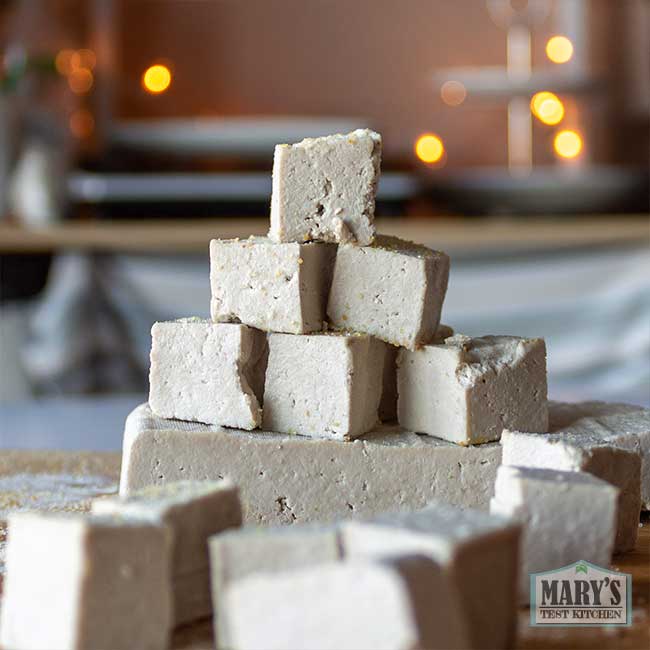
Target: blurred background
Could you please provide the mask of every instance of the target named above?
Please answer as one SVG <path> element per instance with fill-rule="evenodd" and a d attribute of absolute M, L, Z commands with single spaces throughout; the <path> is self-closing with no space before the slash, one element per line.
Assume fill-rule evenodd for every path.
<path fill-rule="evenodd" d="M 0 0 L 0 441 L 0 445 L 119 449 L 124 415 L 146 395 L 150 325 L 156 320 L 209 313 L 208 244 L 211 237 L 246 236 L 267 231 L 273 145 L 369 125 L 384 135 L 384 156 L 377 208 L 380 229 L 451 253 L 452 273 L 442 320 L 465 334 L 504 333 L 547 338 L 550 396 L 562 400 L 607 399 L 650 405 L 650 3 L 644 0 L 276 0 Z"/>

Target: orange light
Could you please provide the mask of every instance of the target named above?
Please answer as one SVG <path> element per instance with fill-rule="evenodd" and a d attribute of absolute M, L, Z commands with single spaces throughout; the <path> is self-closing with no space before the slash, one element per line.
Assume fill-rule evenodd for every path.
<path fill-rule="evenodd" d="M 158 94 L 167 90 L 170 85 L 172 80 L 172 76 L 169 68 L 161 64 L 157 64 L 149 67 L 144 73 L 142 77 L 142 84 L 144 89 L 148 92 L 154 94 Z"/>
<path fill-rule="evenodd" d="M 88 49 L 81 49 L 76 52 L 76 57 L 73 58 L 73 65 L 86 68 L 90 70 L 94 70 L 96 63 L 96 55 L 92 50 Z"/>
<path fill-rule="evenodd" d="M 574 158 L 580 154 L 583 146 L 582 138 L 577 132 L 570 130 L 565 130 L 558 132 L 554 139 L 554 148 L 556 153 L 563 158 Z"/>
<path fill-rule="evenodd" d="M 78 109 L 70 116 L 69 125 L 71 133 L 76 137 L 81 139 L 90 136 L 94 129 L 95 121 L 91 112 L 85 109 Z"/>
<path fill-rule="evenodd" d="M 467 92 L 465 87 L 460 81 L 450 80 L 444 83 L 441 87 L 441 97 L 446 104 L 452 106 L 457 106 L 463 103 L 467 96 Z"/>
<path fill-rule="evenodd" d="M 436 135 L 432 133 L 427 133 L 418 137 L 415 144 L 415 152 L 418 158 L 424 162 L 429 164 L 439 162 L 443 156 L 444 152 L 444 146 L 442 140 Z"/>
<path fill-rule="evenodd" d="M 530 108 L 533 114 L 538 117 L 541 104 L 545 101 L 550 100 L 555 100 L 559 101 L 556 95 L 550 92 L 546 91 L 542 91 L 535 93 L 531 99 Z"/>
<path fill-rule="evenodd" d="M 92 72 L 85 68 L 77 68 L 72 70 L 68 76 L 68 83 L 71 90 L 76 94 L 82 94 L 87 92 L 91 89 L 94 80 Z"/>
<path fill-rule="evenodd" d="M 536 115 L 541 122 L 548 125 L 556 125 L 563 119 L 565 111 L 562 103 L 554 94 L 552 97 L 548 97 L 539 102 L 536 108 Z"/>
<path fill-rule="evenodd" d="M 57 54 L 55 58 L 55 66 L 57 71 L 62 75 L 66 76 L 72 71 L 73 67 L 72 60 L 76 53 L 73 49 L 61 49 Z"/>
<path fill-rule="evenodd" d="M 549 39 L 546 45 L 546 53 L 548 58 L 553 62 L 557 64 L 567 63 L 572 58 L 574 49 L 571 40 L 564 36 L 556 35 Z"/>

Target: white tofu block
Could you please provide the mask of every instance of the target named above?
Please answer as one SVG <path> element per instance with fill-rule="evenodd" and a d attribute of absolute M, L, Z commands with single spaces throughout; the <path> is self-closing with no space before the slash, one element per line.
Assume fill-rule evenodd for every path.
<path fill-rule="evenodd" d="M 387 344 L 385 347 L 385 356 L 384 360 L 382 396 L 379 408 L 379 417 L 382 422 L 392 422 L 397 420 L 397 402 L 398 398 L 397 385 L 397 356 L 400 348 Z M 440 342 L 449 337 L 453 336 L 454 332 L 451 327 L 441 324 L 436 331 L 434 340 Z"/>
<path fill-rule="evenodd" d="M 610 405 L 609 409 L 601 403 L 593 412 L 595 417 L 585 416 L 571 422 L 569 414 L 572 405 L 552 405 L 551 420 L 565 425 L 549 434 L 527 434 L 519 432 L 504 431 L 502 439 L 504 464 L 553 469 L 564 471 L 587 472 L 619 488 L 618 520 L 615 552 L 622 552 L 633 549 L 636 545 L 641 504 L 641 461 L 639 437 L 636 432 L 642 433 L 648 428 L 648 411 L 623 411 L 620 405 Z M 588 406 L 578 405 L 575 413 L 587 412 Z"/>
<path fill-rule="evenodd" d="M 608 567 L 611 559 L 616 531 L 616 515 L 618 490 L 606 482 L 581 472 L 561 472 L 553 470 L 507 466 L 503 465 L 499 468 L 495 485 L 495 494 L 490 503 L 490 512 L 514 518 L 524 524 L 521 548 L 520 599 L 526 604 L 530 598 L 530 574 L 560 568 L 579 560 L 589 561 L 599 566 Z"/>
<path fill-rule="evenodd" d="M 226 591 L 226 605 L 229 612 L 231 649 L 236 650 L 366 650 L 458 649 L 470 647 L 463 628 L 457 595 L 445 575 L 435 563 L 423 557 L 409 557 L 382 563 L 354 562 L 322 565 L 290 572 L 254 575 L 236 582 Z"/>
<path fill-rule="evenodd" d="M 576 425 L 582 428 L 589 427 L 591 434 L 600 437 L 622 448 L 633 450 L 637 448 L 636 439 L 638 437 L 641 460 L 641 508 L 646 511 L 650 510 L 650 410 L 639 406 L 620 403 L 593 402 L 567 403 L 550 402 L 550 426 L 549 431 L 554 432 L 569 428 L 575 432 Z M 588 424 L 580 422 L 584 417 L 594 421 Z"/>
<path fill-rule="evenodd" d="M 126 495 L 149 484 L 163 484 L 183 479 L 212 479 L 228 478 L 239 487 L 245 523 L 266 524 L 302 523 L 313 521 L 329 522 L 339 519 L 373 515 L 388 511 L 421 508 L 434 499 L 465 507 L 487 508 L 502 448 L 496 443 L 466 448 L 432 438 L 402 431 L 396 427 L 381 427 L 379 431 L 344 444 L 338 441 L 270 433 L 238 431 L 192 423 L 165 420 L 153 415 L 147 405 L 143 403 L 127 417 L 124 440 L 120 493 Z"/>
<path fill-rule="evenodd" d="M 231 482 L 225 481 L 182 481 L 161 486 L 149 486 L 135 492 L 127 497 L 96 499 L 92 505 L 93 512 L 99 514 L 112 514 L 157 522 L 169 526 L 173 533 L 172 572 L 174 583 L 174 612 L 176 625 L 210 615 L 208 538 L 216 533 L 241 526 L 242 516 L 238 490 Z"/>
<path fill-rule="evenodd" d="M 288 334 L 272 333 L 267 336 L 269 350 L 264 395 L 263 428 L 272 431 L 343 440 L 349 440 L 369 431 L 378 424 L 378 408 L 381 396 L 385 344 L 366 335 L 339 333 L 328 333 L 298 336 Z"/>
<path fill-rule="evenodd" d="M 548 431 L 548 419 L 546 364 L 546 349 L 543 339 L 527 339 L 509 336 L 487 336 L 475 338 L 456 335 L 439 344 L 431 344 L 415 351 L 401 350 L 398 356 L 398 420 L 403 427 L 452 441 L 462 445 L 477 444 L 499 439 L 504 428 L 517 429 L 525 431 Z"/>
<path fill-rule="evenodd" d="M 212 600 L 214 604 L 214 623 L 213 628 L 218 648 L 231 648 L 232 643 L 229 633 L 229 611 L 226 605 L 226 591 L 233 584 L 250 575 L 261 573 L 266 574 L 290 571 L 326 562 L 335 562 L 341 559 L 341 551 L 337 531 L 333 528 L 309 526 L 301 526 L 260 529 L 249 527 L 234 531 L 230 531 L 211 537 L 209 544 L 211 564 L 212 588 Z"/>
<path fill-rule="evenodd" d="M 7 555 L 7 574 L 5 579 L 0 627 L 0 645 L 10 650 L 66 650 L 89 648 L 100 650 L 163 649 L 168 647 L 172 618 L 170 575 L 170 555 L 171 533 L 167 528 L 153 523 L 77 514 L 18 513 L 10 516 Z"/>
<path fill-rule="evenodd" d="M 419 511 L 392 515 L 382 515 L 373 520 L 362 522 L 344 522 L 341 527 L 341 542 L 346 558 L 371 557 L 392 557 L 411 554 L 425 555 L 439 564 L 457 590 L 466 630 L 472 647 L 490 650 L 514 647 L 517 619 L 518 560 L 521 526 L 513 521 L 471 509 L 463 510 L 438 503 Z"/>
<path fill-rule="evenodd" d="M 345 135 L 340 134 L 317 138 L 309 138 L 293 145 L 283 144 L 275 146 L 269 237 L 278 242 L 302 242 L 310 240 L 332 242 L 352 242 L 362 245 L 371 244 L 375 233 L 374 220 L 376 188 L 380 172 L 381 152 L 381 135 L 367 129 L 360 129 Z"/>
<path fill-rule="evenodd" d="M 153 412 L 162 417 L 249 429 L 259 426 L 261 419 L 261 408 L 254 389 L 260 390 L 259 366 L 264 364 L 265 338 L 263 333 L 241 324 L 219 324 L 199 319 L 182 319 L 175 321 L 155 323 L 152 328 L 152 338 L 149 403 Z"/>
<path fill-rule="evenodd" d="M 323 330 L 323 326 L 335 252 L 335 245 L 311 243 L 290 243 L 276 244 L 265 238 L 256 237 L 243 240 L 211 240 L 210 248 L 211 317 L 214 322 L 241 322 L 264 331 L 273 331 L 302 334 Z"/>
<path fill-rule="evenodd" d="M 441 311 L 447 289 L 450 261 L 446 254 L 393 237 L 378 236 L 371 246 L 342 245 L 338 247 L 327 308 L 328 320 L 337 328 L 368 333 L 388 343 L 414 349 L 432 340 L 439 324 Z"/>

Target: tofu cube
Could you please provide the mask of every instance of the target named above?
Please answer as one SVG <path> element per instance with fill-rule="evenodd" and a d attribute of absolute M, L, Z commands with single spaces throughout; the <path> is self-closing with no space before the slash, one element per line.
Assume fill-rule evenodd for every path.
<path fill-rule="evenodd" d="M 382 375 L 385 352 L 384 344 L 366 335 L 341 333 L 318 334 L 302 336 L 272 333 L 268 337 L 269 352 L 264 395 L 263 425 L 266 430 L 342 440 L 354 439 L 377 425 L 382 386 Z"/>
<path fill-rule="evenodd" d="M 390 344 L 414 349 L 432 340 L 439 324 L 441 311 L 447 288 L 450 262 L 446 254 L 393 237 L 378 236 L 371 246 L 342 245 L 338 247 L 327 308 L 328 318 L 334 327 L 368 333 Z"/>
<path fill-rule="evenodd" d="M 129 650 L 135 648 L 154 650 L 168 648 L 172 619 L 170 568 L 171 533 L 167 528 L 153 523 L 77 514 L 16 513 L 9 518 L 7 559 L 0 627 L 0 645 L 13 650 L 100 648 Z"/>
<path fill-rule="evenodd" d="M 630 404 L 590 401 L 574 403 L 551 402 L 549 414 L 551 432 L 561 432 L 564 428 L 577 433 L 576 426 L 581 429 L 588 428 L 590 434 L 624 449 L 636 450 L 638 437 L 638 448 L 641 458 L 641 509 L 650 512 L 650 409 Z M 581 422 L 586 418 L 590 422 Z"/>
<path fill-rule="evenodd" d="M 210 600 L 208 538 L 216 533 L 241 526 L 242 514 L 238 490 L 230 481 L 181 481 L 158 486 L 150 486 L 137 491 L 127 497 L 113 497 L 94 500 L 91 510 L 97 514 L 108 514 L 158 522 L 169 527 L 173 534 L 172 569 L 175 623 L 180 624 L 211 615 L 212 611 Z"/>
<path fill-rule="evenodd" d="M 362 245 L 371 244 L 375 234 L 374 220 L 376 187 L 380 172 L 381 152 L 381 135 L 366 129 L 359 129 L 349 134 L 306 139 L 294 145 L 277 145 L 274 153 L 273 180 L 269 237 L 276 242 L 303 242 L 308 240 L 331 242 L 352 242 Z"/>
<path fill-rule="evenodd" d="M 401 350 L 398 356 L 398 420 L 403 427 L 465 445 L 482 443 L 499 439 L 504 428 L 517 429 L 525 431 L 548 431 L 546 360 L 546 349 L 543 339 L 526 339 L 509 336 L 487 336 L 476 338 L 456 335 L 439 344 L 432 344 L 415 351 Z"/>
<path fill-rule="evenodd" d="M 333 528 L 310 526 L 259 528 L 249 527 L 212 536 L 209 541 L 212 583 L 212 601 L 214 605 L 214 623 L 213 627 L 218 648 L 232 648 L 232 642 L 229 636 L 229 611 L 226 605 L 226 593 L 232 584 L 251 575 L 260 573 L 268 574 L 294 570 L 326 562 L 337 562 L 341 557 L 337 531 Z"/>
<path fill-rule="evenodd" d="M 398 398 L 397 383 L 397 356 L 400 348 L 386 344 L 383 374 L 383 382 L 382 395 L 379 408 L 379 417 L 382 422 L 392 422 L 397 420 L 397 402 Z M 441 342 L 446 338 L 453 336 L 454 332 L 452 328 L 441 324 L 436 331 L 434 341 Z"/>
<path fill-rule="evenodd" d="M 616 515 L 618 490 L 606 482 L 584 473 L 576 472 L 561 472 L 553 470 L 502 465 L 498 470 L 495 486 L 495 494 L 490 504 L 490 513 L 511 517 L 523 523 L 519 593 L 522 604 L 530 601 L 530 574 L 560 568 L 579 560 L 589 561 L 597 565 L 607 567 L 610 562 L 616 534 Z"/>
<path fill-rule="evenodd" d="M 433 561 L 420 557 L 406 557 L 379 563 L 353 562 L 320 565 L 289 572 L 252 575 L 233 584 L 226 592 L 226 605 L 229 612 L 229 639 L 232 650 L 361 650 L 455 649 L 470 647 L 466 638 L 456 592 L 440 568 Z"/>
<path fill-rule="evenodd" d="M 545 434 L 534 434 L 511 431 L 504 431 L 502 439 L 503 464 L 578 472 L 586 472 L 612 484 L 620 490 L 619 495 L 615 552 L 623 552 L 633 549 L 636 545 L 641 504 L 641 470 L 642 466 L 639 437 L 634 431 L 643 431 L 647 414 L 623 414 L 614 412 L 608 415 L 602 412 L 595 417 L 584 417 L 551 433 Z"/>
<path fill-rule="evenodd" d="M 181 319 L 176 321 L 155 323 L 152 330 L 149 403 L 153 412 L 164 418 L 201 422 L 250 430 L 259 426 L 261 419 L 261 408 L 254 389 L 261 391 L 260 366 L 264 361 L 266 346 L 264 333 L 240 324 L 220 324 L 200 319 Z"/>
<path fill-rule="evenodd" d="M 210 248 L 211 317 L 214 322 L 240 322 L 261 330 L 303 334 L 323 330 L 323 325 L 335 252 L 334 245 L 313 243 L 274 243 L 265 238 L 253 237 L 246 240 L 211 240 Z"/>
<path fill-rule="evenodd" d="M 471 509 L 463 510 L 439 502 L 422 510 L 381 516 L 369 521 L 352 521 L 341 524 L 341 542 L 346 558 L 385 558 L 414 554 L 425 556 L 438 563 L 458 592 L 471 647 L 489 650 L 514 647 L 517 618 L 518 558 L 521 526 L 516 522 Z"/>

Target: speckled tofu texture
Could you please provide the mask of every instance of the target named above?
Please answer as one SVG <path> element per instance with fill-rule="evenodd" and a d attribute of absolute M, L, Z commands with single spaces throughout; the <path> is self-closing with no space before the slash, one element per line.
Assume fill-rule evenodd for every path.
<path fill-rule="evenodd" d="M 302 242 L 306 241 L 349 242 L 365 245 L 372 243 L 375 234 L 374 219 L 376 189 L 380 171 L 381 153 L 381 135 L 366 129 L 360 129 L 348 134 L 306 139 L 294 145 L 281 144 L 275 147 L 269 238 L 277 242 Z"/>
<path fill-rule="evenodd" d="M 342 559 L 337 529 L 315 526 L 269 527 L 259 528 L 250 526 L 245 528 L 214 535 L 209 542 L 211 570 L 212 598 L 214 605 L 214 623 L 213 628 L 218 648 L 232 648 L 228 633 L 228 611 L 224 606 L 226 589 L 235 582 L 255 573 L 275 573 L 302 568 L 326 562 L 334 562 Z"/>
<path fill-rule="evenodd" d="M 104 517 L 75 514 L 18 513 L 10 516 L 7 555 L 7 574 L 5 579 L 0 626 L 0 645 L 15 650 L 93 648 L 162 650 L 168 647 L 172 620 L 172 606 L 170 580 L 171 532 L 164 526 L 114 517 Z"/>
<path fill-rule="evenodd" d="M 635 548 L 638 533 L 638 525 L 642 499 L 642 491 L 648 489 L 647 483 L 642 483 L 642 468 L 647 472 L 647 455 L 645 460 L 646 466 L 642 466 L 640 438 L 649 430 L 649 410 L 627 405 L 586 402 L 575 404 L 562 404 L 552 403 L 550 409 L 551 433 L 545 435 L 504 431 L 502 441 L 504 453 L 504 464 L 545 468 L 558 470 L 587 472 L 619 488 L 618 524 L 615 551 L 621 552 Z"/>
<path fill-rule="evenodd" d="M 584 473 L 576 472 L 561 472 L 547 469 L 515 467 L 503 465 L 499 468 L 495 485 L 495 494 L 490 504 L 490 512 L 514 518 L 523 524 L 519 589 L 521 602 L 528 603 L 530 595 L 530 574 L 562 567 L 581 559 L 606 568 L 610 563 L 616 532 L 616 514 L 618 490 L 606 482 Z"/>
<path fill-rule="evenodd" d="M 420 511 L 381 515 L 369 521 L 344 522 L 341 526 L 341 544 L 347 557 L 391 557 L 410 554 L 423 555 L 432 559 L 442 567 L 458 591 L 467 633 L 472 647 L 490 650 L 513 647 L 516 635 L 518 562 L 521 527 L 517 522 L 471 509 L 461 510 L 442 503 L 435 503 Z"/>
<path fill-rule="evenodd" d="M 377 236 L 372 246 L 342 245 L 338 247 L 327 309 L 328 318 L 334 327 L 368 333 L 392 345 L 414 349 L 432 340 L 439 324 L 441 311 L 447 289 L 450 259 L 446 254 L 393 237 Z"/>
<path fill-rule="evenodd" d="M 383 389 L 379 409 L 379 417 L 382 422 L 393 422 L 397 420 L 397 401 L 398 397 L 397 386 L 397 356 L 399 351 L 398 347 L 387 344 L 385 348 L 385 353 L 384 366 L 382 377 Z M 446 325 L 441 324 L 436 331 L 434 340 L 440 342 L 449 337 L 453 336 L 454 332 L 452 328 Z"/>
<path fill-rule="evenodd" d="M 260 393 L 263 381 L 260 375 L 266 352 L 265 337 L 263 333 L 241 324 L 219 324 L 199 319 L 183 319 L 175 321 L 155 323 L 152 330 L 149 403 L 153 412 L 162 417 L 249 429 L 257 428 L 261 421 L 261 407 L 254 390 Z"/>
<path fill-rule="evenodd" d="M 456 335 L 439 344 L 428 345 L 417 351 L 401 350 L 398 356 L 398 419 L 401 425 L 411 430 L 435 436 L 464 445 L 482 443 L 499 439 L 504 428 L 540 432 L 548 430 L 546 359 L 545 342 L 541 339 L 526 339 L 508 336 L 487 336 L 475 338 Z"/>
<path fill-rule="evenodd" d="M 149 484 L 161 485 L 186 478 L 199 480 L 228 478 L 239 487 L 245 523 L 270 525 L 328 521 L 374 515 L 388 511 L 421 508 L 434 499 L 460 506 L 486 509 L 501 456 L 501 447 L 496 443 L 465 448 L 427 436 L 421 436 L 388 426 L 345 444 L 338 441 L 270 433 L 238 431 L 192 423 L 165 420 L 153 415 L 145 403 L 133 411 L 126 420 L 120 493 L 125 495 Z"/>
<path fill-rule="evenodd" d="M 214 322 L 240 322 L 267 331 L 303 334 L 322 330 L 336 247 L 330 244 L 314 243 L 273 243 L 268 238 L 252 237 L 245 240 L 212 240 L 210 247 L 211 317 Z"/>
<path fill-rule="evenodd" d="M 385 344 L 367 335 L 339 333 L 316 334 L 302 336 L 274 333 L 268 335 L 269 350 L 264 395 L 263 429 L 272 431 L 343 440 L 348 440 L 359 436 L 373 428 L 378 422 L 378 409 L 382 388 L 382 374 L 385 352 Z"/>
<path fill-rule="evenodd" d="M 149 486 L 135 492 L 127 498 L 113 497 L 94 500 L 91 510 L 97 514 L 108 514 L 158 522 L 169 526 L 173 534 L 172 567 L 175 624 L 181 624 L 211 615 L 209 584 L 208 538 L 215 534 L 241 525 L 242 515 L 238 490 L 230 481 L 181 481 L 160 486 Z"/>
<path fill-rule="evenodd" d="M 359 561 L 319 565 L 290 572 L 252 575 L 233 584 L 226 594 L 226 605 L 229 612 L 231 649 L 236 650 L 369 650 L 410 650 L 423 647 L 432 650 L 469 648 L 456 593 L 446 574 L 432 561 L 423 557 L 406 557 L 374 563 Z"/>

